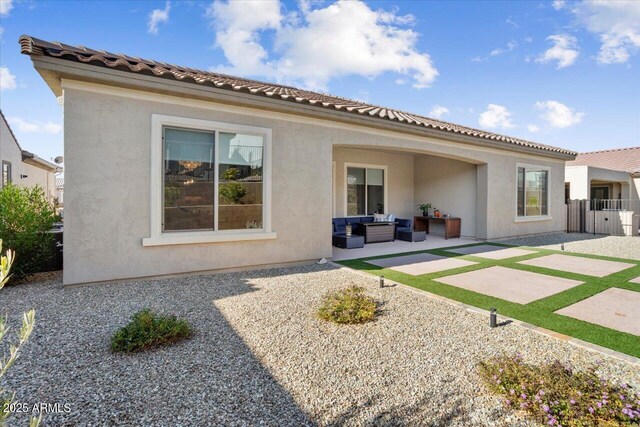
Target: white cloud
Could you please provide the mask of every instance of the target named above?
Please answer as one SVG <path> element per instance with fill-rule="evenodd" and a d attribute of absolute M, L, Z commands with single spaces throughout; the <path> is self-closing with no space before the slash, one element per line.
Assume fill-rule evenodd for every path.
<path fill-rule="evenodd" d="M 490 52 L 490 56 L 496 56 L 513 51 L 518 45 L 517 42 L 513 41 L 508 42 L 506 48 L 497 48 Z"/>
<path fill-rule="evenodd" d="M 445 115 L 450 113 L 449 109 L 443 106 L 437 105 L 435 105 L 431 110 L 428 115 L 428 116 L 436 119 L 440 119 Z"/>
<path fill-rule="evenodd" d="M 493 104 L 489 104 L 486 111 L 480 114 L 479 120 L 479 124 L 484 128 L 512 128 L 513 126 L 511 119 L 511 114 L 506 107 L 499 105 Z"/>
<path fill-rule="evenodd" d="M 149 15 L 148 28 L 148 32 L 152 34 L 158 34 L 158 26 L 161 24 L 166 24 L 169 20 L 170 3 L 171 2 L 167 1 L 164 9 L 154 9 Z"/>
<path fill-rule="evenodd" d="M 0 90 L 10 90 L 16 88 L 16 80 L 15 76 L 11 73 L 7 67 L 2 66 L 0 69 Z"/>
<path fill-rule="evenodd" d="M 566 7 L 566 1 L 564 0 L 554 0 L 552 4 L 552 7 L 556 10 L 560 10 Z"/>
<path fill-rule="evenodd" d="M 598 34 L 601 44 L 597 60 L 601 63 L 606 64 L 627 62 L 631 55 L 638 51 L 640 47 L 640 1 L 610 1 L 596 0 L 581 2 L 573 11 L 581 23 L 591 32 Z"/>
<path fill-rule="evenodd" d="M 264 76 L 282 82 L 300 83 L 310 88 L 324 88 L 332 78 L 347 75 L 361 75 L 371 79 L 385 72 L 393 72 L 412 79 L 414 88 L 428 87 L 438 75 L 429 55 L 418 51 L 416 45 L 420 35 L 411 29 L 402 28 L 416 20 L 411 15 L 401 16 L 395 11 L 373 10 L 364 2 L 340 0 L 328 6 L 315 8 L 319 3 L 304 1 L 300 3 L 299 10 L 284 15 L 279 1 L 229 1 L 215 0 L 207 12 L 216 31 L 216 43 L 223 51 L 230 65 L 213 68 L 217 71 L 232 74 Z M 264 36 L 273 39 L 273 47 L 270 53 L 260 39 Z"/>
<path fill-rule="evenodd" d="M 10 11 L 13 7 L 13 0 L 0 0 L 0 15 L 4 16 L 8 15 Z"/>
<path fill-rule="evenodd" d="M 540 101 L 535 104 L 536 109 L 541 111 L 540 117 L 544 120 L 551 126 L 557 128 L 566 128 L 581 122 L 584 115 L 584 113 L 576 112 L 569 107 L 557 101 L 549 100 L 545 101 Z"/>
<path fill-rule="evenodd" d="M 518 27 L 519 29 L 519 25 L 513 20 L 511 16 L 510 16 L 506 19 L 505 23 L 506 23 L 512 26 L 517 29 Z"/>
<path fill-rule="evenodd" d="M 579 55 L 579 51 L 577 49 L 577 41 L 575 37 L 565 34 L 556 34 L 546 38 L 553 43 L 553 46 L 547 50 L 536 59 L 536 62 L 543 63 L 548 63 L 553 61 L 557 61 L 557 68 L 560 69 L 572 65 Z"/>
<path fill-rule="evenodd" d="M 540 129 L 540 127 L 534 124 L 529 124 L 528 123 L 527 128 L 530 133 L 535 133 L 539 131 Z"/>
<path fill-rule="evenodd" d="M 63 128 L 61 124 L 54 123 L 49 121 L 45 123 L 37 121 L 30 122 L 23 119 L 19 117 L 8 117 L 7 119 L 11 126 L 21 132 L 30 133 L 38 133 L 57 134 L 61 132 Z"/>

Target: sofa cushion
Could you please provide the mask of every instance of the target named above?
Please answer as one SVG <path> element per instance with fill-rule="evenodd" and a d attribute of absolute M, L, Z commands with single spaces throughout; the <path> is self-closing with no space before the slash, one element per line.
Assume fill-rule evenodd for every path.
<path fill-rule="evenodd" d="M 344 233 L 347 222 L 345 218 L 333 218 L 332 222 L 333 226 L 333 231 L 334 233 L 338 232 L 340 233 Z"/>
<path fill-rule="evenodd" d="M 396 218 L 395 221 L 398 227 L 407 228 L 409 228 L 409 230 L 412 226 L 412 220 L 408 219 L 404 219 Z"/>
<path fill-rule="evenodd" d="M 368 217 L 361 217 L 359 218 L 359 222 L 365 223 L 369 223 L 374 222 L 374 217 L 370 216 L 366 216 Z"/>
<path fill-rule="evenodd" d="M 345 219 L 348 224 L 354 224 L 362 222 L 360 217 L 347 217 Z"/>

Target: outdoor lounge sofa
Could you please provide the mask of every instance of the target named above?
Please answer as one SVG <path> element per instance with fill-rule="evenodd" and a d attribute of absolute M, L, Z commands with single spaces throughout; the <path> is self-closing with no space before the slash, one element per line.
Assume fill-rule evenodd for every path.
<path fill-rule="evenodd" d="M 365 216 L 363 217 L 332 218 L 333 230 L 333 235 L 332 244 L 337 247 L 349 249 L 354 248 L 362 248 L 364 245 L 363 231 L 360 224 L 374 222 L 373 216 Z M 426 233 L 423 231 L 413 231 L 412 224 L 412 220 L 395 218 L 395 239 L 412 242 L 424 241 L 426 238 Z M 352 236 L 346 237 L 346 224 L 352 225 Z"/>
<path fill-rule="evenodd" d="M 364 236 L 357 235 L 353 232 L 351 236 L 347 237 L 346 232 L 346 226 L 348 223 L 354 225 L 359 218 L 334 218 L 332 221 L 333 229 L 332 242 L 333 246 L 339 247 L 345 249 L 360 248 L 364 247 Z M 353 220 L 352 222 L 348 222 L 347 220 Z M 371 222 L 373 222 L 373 218 L 371 218 Z"/>

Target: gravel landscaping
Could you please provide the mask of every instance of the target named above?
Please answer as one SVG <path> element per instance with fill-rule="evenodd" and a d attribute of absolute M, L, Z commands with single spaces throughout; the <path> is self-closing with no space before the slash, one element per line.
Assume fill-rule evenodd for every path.
<path fill-rule="evenodd" d="M 435 425 L 531 425 L 515 414 L 505 410 L 497 397 L 489 395 L 477 374 L 477 363 L 495 354 L 521 352 L 526 362 L 569 361 L 579 368 L 598 362 L 602 375 L 640 387 L 640 367 L 511 324 L 490 330 L 487 317 L 428 297 L 424 293 L 401 286 L 378 289 L 376 279 L 330 266 L 309 266 L 294 268 L 134 282 L 63 289 L 59 279 L 6 288 L 0 291 L 0 313 L 8 312 L 11 324 L 16 326 L 22 312 L 35 307 L 38 325 L 26 349 L 7 377 L 7 388 L 16 391 L 15 401 L 32 404 L 40 402 L 70 404 L 71 412 L 46 415 L 46 425 L 217 425 L 368 425 L 417 423 Z M 194 328 L 194 337 L 177 345 L 129 355 L 114 354 L 109 351 L 110 336 L 135 312 L 145 307 L 187 319 Z M 314 313 L 325 291 L 352 285 L 362 286 L 382 304 L 382 315 L 374 322 L 353 326 L 337 325 L 318 320 Z M 12 417 L 13 425 L 24 425 L 25 416 Z"/>
<path fill-rule="evenodd" d="M 564 242 L 565 251 L 588 254 L 640 260 L 640 237 L 609 236 L 574 233 L 559 233 L 555 234 L 539 235 L 506 240 L 499 241 L 501 243 L 518 246 L 540 247 L 546 249 L 561 250 L 561 246 Z"/>

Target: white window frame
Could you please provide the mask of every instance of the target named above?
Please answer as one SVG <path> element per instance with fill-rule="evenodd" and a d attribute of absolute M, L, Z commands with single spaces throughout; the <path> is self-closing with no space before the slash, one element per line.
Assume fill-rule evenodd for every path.
<path fill-rule="evenodd" d="M 272 229 L 271 219 L 272 171 L 272 130 L 267 128 L 165 115 L 153 114 L 151 118 L 150 189 L 150 230 L 149 237 L 142 239 L 142 246 L 151 246 L 208 243 L 255 240 L 276 239 L 276 234 Z M 170 231 L 165 233 L 162 229 L 163 207 L 163 181 L 164 177 L 163 158 L 163 131 L 164 127 L 173 127 L 203 131 L 210 131 L 215 133 L 214 202 L 217 207 L 219 172 L 219 139 L 218 134 L 222 132 L 260 135 L 264 137 L 263 158 L 263 229 L 234 230 L 217 230 L 218 212 L 215 213 L 215 223 L 214 230 L 196 231 Z"/>
<path fill-rule="evenodd" d="M 367 174 L 366 169 L 381 169 L 384 173 L 384 201 L 385 213 L 388 208 L 388 180 L 387 165 L 378 165 L 344 162 L 344 217 L 358 217 L 367 216 L 366 212 L 362 215 L 347 215 L 348 209 L 348 167 L 365 168 L 365 190 L 367 184 Z M 367 195 L 365 191 L 365 209 L 367 205 Z"/>
<path fill-rule="evenodd" d="M 515 211 L 514 222 L 530 222 L 551 220 L 552 216 L 550 215 L 551 209 L 551 168 L 547 166 L 543 166 L 539 165 L 522 163 L 516 163 L 515 172 Z M 547 172 L 547 215 L 525 216 L 518 216 L 518 168 L 525 168 L 525 178 L 527 170 L 543 170 Z M 526 178 L 525 180 L 525 195 L 526 193 Z M 525 207 L 525 213 L 526 211 L 526 205 Z"/>

